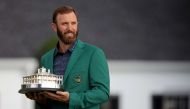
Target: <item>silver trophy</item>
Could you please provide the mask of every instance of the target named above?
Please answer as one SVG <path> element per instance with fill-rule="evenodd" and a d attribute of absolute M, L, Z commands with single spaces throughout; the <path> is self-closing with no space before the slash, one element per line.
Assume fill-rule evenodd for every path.
<path fill-rule="evenodd" d="M 44 90 L 49 91 L 55 91 L 60 90 L 63 78 L 63 76 L 61 75 L 57 75 L 50 73 L 50 72 L 49 68 L 48 71 L 46 68 L 42 67 L 43 68 L 39 68 L 37 73 L 32 75 L 26 76 L 23 77 L 23 83 L 21 85 L 21 90 L 20 88 L 19 93 L 24 94 L 29 92 L 33 92 L 46 91 Z"/>

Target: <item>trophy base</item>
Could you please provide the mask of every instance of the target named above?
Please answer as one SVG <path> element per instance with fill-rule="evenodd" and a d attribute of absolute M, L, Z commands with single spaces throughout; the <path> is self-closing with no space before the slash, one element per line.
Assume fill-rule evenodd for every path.
<path fill-rule="evenodd" d="M 59 88 L 60 89 L 52 88 L 26 88 L 24 89 L 20 89 L 18 92 L 22 94 L 34 92 L 36 92 L 49 91 L 54 92 L 62 90 Z"/>
<path fill-rule="evenodd" d="M 48 86 L 50 87 L 44 86 L 41 84 L 23 84 L 21 88 L 18 92 L 22 94 L 33 92 L 37 92 L 48 91 L 55 92 L 61 90 L 63 90 L 59 87 L 52 87 Z"/>

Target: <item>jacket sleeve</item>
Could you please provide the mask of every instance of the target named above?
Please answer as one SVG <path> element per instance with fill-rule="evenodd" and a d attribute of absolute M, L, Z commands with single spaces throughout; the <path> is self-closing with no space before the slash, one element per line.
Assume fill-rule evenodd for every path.
<path fill-rule="evenodd" d="M 79 93 L 75 92 L 70 93 L 70 96 L 69 107 L 74 107 L 87 108 L 93 106 L 98 105 L 108 100 L 109 98 L 110 90 L 110 86 L 109 74 L 108 65 L 104 54 L 102 50 L 100 49 L 96 49 L 94 53 L 92 55 L 90 63 L 89 70 L 90 90 L 85 91 L 87 92 L 83 92 Z"/>

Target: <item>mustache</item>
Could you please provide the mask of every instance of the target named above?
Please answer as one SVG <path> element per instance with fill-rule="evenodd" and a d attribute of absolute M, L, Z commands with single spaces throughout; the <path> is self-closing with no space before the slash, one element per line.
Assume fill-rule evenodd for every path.
<path fill-rule="evenodd" d="M 68 31 L 63 34 L 65 34 L 70 33 L 75 34 L 75 32 L 68 30 Z"/>

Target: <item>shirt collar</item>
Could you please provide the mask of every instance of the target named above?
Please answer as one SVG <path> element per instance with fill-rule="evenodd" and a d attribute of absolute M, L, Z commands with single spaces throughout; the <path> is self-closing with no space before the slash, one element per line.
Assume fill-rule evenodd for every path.
<path fill-rule="evenodd" d="M 78 40 L 77 38 L 72 44 L 70 48 L 68 50 L 69 52 L 73 52 L 73 51 L 75 48 L 77 44 Z M 61 53 L 58 48 L 59 48 L 59 42 L 57 42 L 54 53 L 54 57 L 57 53 Z"/>

